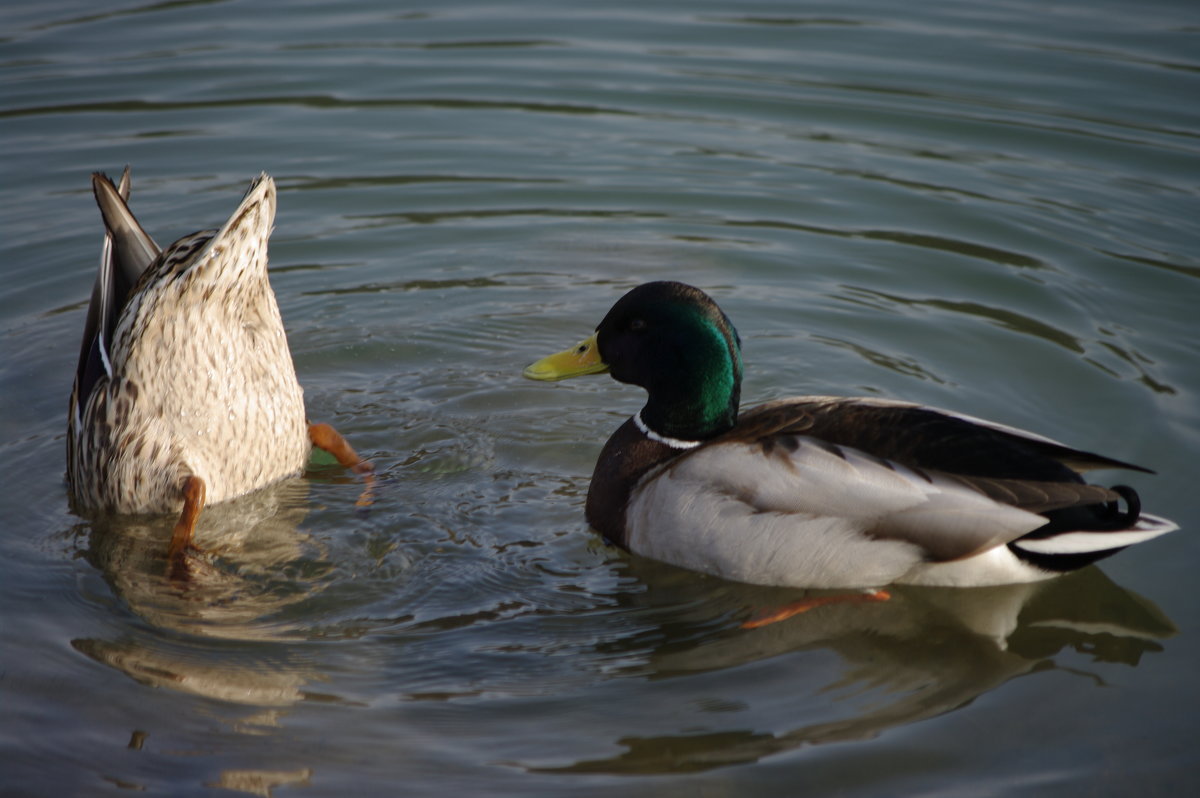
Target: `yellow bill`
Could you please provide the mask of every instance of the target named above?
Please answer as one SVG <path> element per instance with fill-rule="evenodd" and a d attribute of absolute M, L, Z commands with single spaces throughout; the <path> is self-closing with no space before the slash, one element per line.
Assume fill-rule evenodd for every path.
<path fill-rule="evenodd" d="M 543 381 L 555 381 L 577 376 L 608 372 L 609 366 L 601 360 L 595 334 L 572 347 L 559 353 L 548 356 L 526 367 L 523 374 L 526 378 Z"/>

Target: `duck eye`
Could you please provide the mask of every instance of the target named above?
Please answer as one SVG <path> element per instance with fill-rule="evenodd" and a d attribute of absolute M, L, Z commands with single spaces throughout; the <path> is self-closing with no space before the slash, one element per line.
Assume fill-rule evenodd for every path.
<path fill-rule="evenodd" d="M 636 332 L 644 331 L 647 326 L 646 322 L 640 318 L 634 318 L 629 324 L 629 330 Z"/>

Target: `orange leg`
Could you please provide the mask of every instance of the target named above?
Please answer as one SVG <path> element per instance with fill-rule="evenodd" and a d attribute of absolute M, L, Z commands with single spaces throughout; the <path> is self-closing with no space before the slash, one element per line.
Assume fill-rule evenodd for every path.
<path fill-rule="evenodd" d="M 791 603 L 759 615 L 743 623 L 740 628 L 749 629 L 760 628 L 792 617 L 824 605 L 839 603 L 885 602 L 891 598 L 890 594 L 883 590 L 873 590 L 860 593 L 817 596 Z"/>
<path fill-rule="evenodd" d="M 309 436 L 313 445 L 332 454 L 342 466 L 363 477 L 364 488 L 356 503 L 359 506 L 369 506 L 372 502 L 372 494 L 374 482 L 374 467 L 372 463 L 361 458 L 341 434 L 327 423 L 309 424 Z"/>
<path fill-rule="evenodd" d="M 175 564 L 180 561 L 187 549 L 194 548 L 192 541 L 196 523 L 205 503 L 206 487 L 202 479 L 195 476 L 189 476 L 182 485 L 184 505 L 177 523 L 174 528 L 172 537 L 168 550 L 168 559 Z"/>

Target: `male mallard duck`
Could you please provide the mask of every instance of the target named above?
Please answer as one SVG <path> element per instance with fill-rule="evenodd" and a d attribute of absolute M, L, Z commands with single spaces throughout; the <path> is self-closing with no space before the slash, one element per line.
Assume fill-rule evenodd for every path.
<path fill-rule="evenodd" d="M 812 588 L 873 587 L 894 583 L 974 586 L 1034 581 L 1072 570 L 1177 528 L 1171 521 L 1140 513 L 1140 501 L 1131 487 L 1086 485 L 1079 472 L 1097 468 L 1147 469 L 1065 446 L 1032 433 L 938 409 L 883 399 L 812 396 L 773 401 L 738 415 L 742 368 L 739 337 L 727 317 L 705 292 L 678 282 L 652 282 L 632 289 L 613 306 L 591 337 L 572 348 L 529 365 L 524 376 L 544 381 L 601 372 L 648 390 L 648 403 L 610 437 L 597 461 L 586 504 L 586 520 L 607 539 L 635 553 L 713 575 L 751 583 Z"/>
<path fill-rule="evenodd" d="M 187 235 L 162 251 L 128 209 L 129 171 L 127 167 L 118 190 L 105 175 L 93 174 L 92 185 L 106 228 L 99 271 L 92 293 L 69 410 L 67 445 L 67 479 L 72 506 L 81 513 L 142 514 L 180 512 L 169 551 L 173 559 L 189 548 L 196 520 L 206 500 L 215 504 L 303 471 L 313 444 L 331 451 L 342 464 L 366 475 L 372 470 L 328 424 L 309 425 L 276 300 L 267 277 L 267 248 L 276 206 L 275 182 L 264 173 L 252 183 L 243 201 L 222 228 Z"/>

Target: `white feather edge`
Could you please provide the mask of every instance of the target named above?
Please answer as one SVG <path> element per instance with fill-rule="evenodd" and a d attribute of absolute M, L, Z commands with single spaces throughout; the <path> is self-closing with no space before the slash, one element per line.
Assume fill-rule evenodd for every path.
<path fill-rule="evenodd" d="M 98 346 L 106 378 L 112 379 L 113 371 L 108 351 L 109 343 L 106 339 L 104 332 L 107 326 L 107 317 L 112 311 L 111 286 L 113 265 L 113 250 L 114 244 L 112 235 L 106 228 L 102 248 L 96 284 L 99 292 L 94 301 L 99 303 L 96 335 L 98 339 Z M 75 396 L 72 419 L 76 440 L 80 440 L 83 433 L 82 413 L 89 397 L 83 396 Z M 127 198 L 129 191 L 128 172 L 123 176 L 117 192 Z"/>
<path fill-rule="evenodd" d="M 705 573 L 752 583 L 802 587 L 869 587 L 900 581 L 936 584 L 1001 584 L 1047 578 L 1051 573 L 1025 565 L 1002 545 L 1046 523 L 1041 516 L 994 501 L 958 483 L 920 474 L 897 464 L 887 464 L 843 446 L 840 457 L 812 439 L 798 438 L 799 446 L 782 462 L 775 456 L 765 457 L 758 445 L 735 443 L 709 445 L 645 476 L 632 495 L 627 515 L 631 551 Z M 919 537 L 970 535 L 981 554 L 957 562 L 928 565 L 924 547 L 905 537 L 919 532 Z"/>
<path fill-rule="evenodd" d="M 1104 551 L 1137 544 L 1178 529 L 1176 524 L 1160 517 L 1143 514 L 1133 528 L 1128 530 L 1107 532 L 1099 531 L 1077 531 L 1064 533 L 1045 538 L 1014 541 L 1014 545 L 1021 549 L 1032 553 L 1052 555 L 1061 554 L 1065 555 Z"/>

